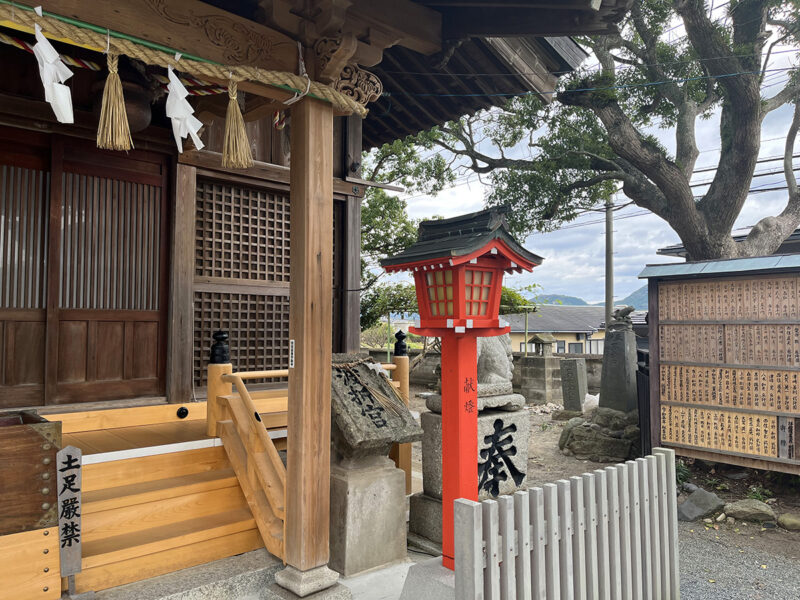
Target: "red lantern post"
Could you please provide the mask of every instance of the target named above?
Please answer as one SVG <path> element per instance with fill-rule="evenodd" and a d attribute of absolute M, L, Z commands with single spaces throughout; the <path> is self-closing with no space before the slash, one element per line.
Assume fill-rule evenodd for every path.
<path fill-rule="evenodd" d="M 442 494 L 443 503 L 442 532 L 444 566 L 453 569 L 453 503 L 457 498 L 478 499 L 477 380 L 477 338 L 506 334 L 510 328 L 500 325 L 499 312 L 503 273 L 531 269 L 543 260 L 520 246 L 507 231 L 503 210 L 490 209 L 446 220 L 426 221 L 419 224 L 419 241 L 399 255 L 385 259 L 381 264 L 387 272 L 410 271 L 414 274 L 421 325 L 410 329 L 413 333 L 442 339 Z"/>

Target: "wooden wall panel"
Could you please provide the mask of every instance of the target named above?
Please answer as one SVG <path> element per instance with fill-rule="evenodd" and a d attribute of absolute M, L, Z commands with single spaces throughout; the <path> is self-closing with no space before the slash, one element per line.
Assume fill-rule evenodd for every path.
<path fill-rule="evenodd" d="M 60 330 L 58 338 L 59 344 L 58 383 L 73 383 L 87 380 L 87 343 L 88 323 L 84 321 L 62 321 L 59 325 Z"/>
<path fill-rule="evenodd" d="M 4 374 L 2 385 L 7 386 L 18 386 L 44 383 L 44 363 L 45 325 L 42 314 L 42 321 L 14 321 L 10 320 L 4 322 L 3 352 Z"/>
<path fill-rule="evenodd" d="M 124 322 L 97 322 L 97 345 L 96 376 L 98 380 L 118 380 L 123 378 L 124 356 Z"/>
<path fill-rule="evenodd" d="M 657 322 L 652 329 L 656 332 L 658 391 L 661 428 L 660 433 L 662 443 L 788 464 L 798 464 L 795 431 L 800 405 L 800 276 L 785 274 L 711 278 L 695 280 L 657 282 Z"/>
<path fill-rule="evenodd" d="M 158 347 L 159 333 L 158 322 L 135 322 L 133 326 L 133 345 L 135 349 L 133 355 L 133 379 L 156 378 L 158 375 L 158 354 L 148 350 Z"/>

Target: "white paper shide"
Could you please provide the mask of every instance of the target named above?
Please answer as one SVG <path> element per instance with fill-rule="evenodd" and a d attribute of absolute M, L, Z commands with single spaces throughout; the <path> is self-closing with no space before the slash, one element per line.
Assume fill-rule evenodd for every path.
<path fill-rule="evenodd" d="M 204 145 L 197 134 L 204 124 L 193 115 L 194 111 L 191 105 L 186 99 L 188 92 L 174 72 L 172 68 L 168 68 L 168 94 L 166 102 L 166 114 L 171 119 L 174 137 L 179 152 L 183 152 L 182 139 L 190 135 L 197 150 L 203 149 Z"/>
<path fill-rule="evenodd" d="M 40 26 L 35 24 L 35 35 L 37 42 L 33 48 L 34 53 L 37 60 L 46 100 L 52 107 L 58 122 L 72 124 L 74 120 L 70 89 L 63 83 L 73 75 L 71 70 L 63 63 L 58 53 L 41 32 Z"/>

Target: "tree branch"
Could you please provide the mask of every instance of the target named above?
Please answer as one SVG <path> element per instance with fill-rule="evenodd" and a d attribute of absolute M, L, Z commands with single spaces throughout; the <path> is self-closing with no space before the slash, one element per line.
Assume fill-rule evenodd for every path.
<path fill-rule="evenodd" d="M 784 159 L 784 172 L 790 197 L 798 196 L 798 184 L 796 176 L 794 174 L 793 162 L 794 148 L 800 126 L 800 101 L 796 101 L 792 122 L 788 130 L 785 144 Z"/>
<path fill-rule="evenodd" d="M 765 100 L 762 109 L 762 118 L 772 111 L 780 107 L 794 99 L 800 98 L 800 83 L 788 85 L 775 95 Z"/>

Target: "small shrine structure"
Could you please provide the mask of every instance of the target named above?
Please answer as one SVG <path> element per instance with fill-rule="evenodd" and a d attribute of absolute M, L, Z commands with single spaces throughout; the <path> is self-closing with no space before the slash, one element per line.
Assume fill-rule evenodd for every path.
<path fill-rule="evenodd" d="M 410 330 L 416 334 L 442 338 L 442 546 L 444 566 L 453 569 L 453 501 L 459 498 L 478 500 L 478 443 L 477 337 L 504 335 L 510 329 L 500 323 L 499 310 L 503 273 L 530 271 L 544 260 L 523 248 L 508 232 L 505 214 L 508 209 L 492 208 L 487 210 L 443 220 L 424 221 L 420 224 L 418 241 L 400 254 L 383 260 L 381 264 L 387 272 L 410 271 L 414 276 L 421 323 Z"/>

